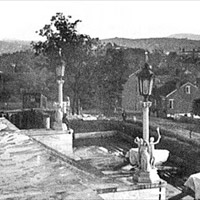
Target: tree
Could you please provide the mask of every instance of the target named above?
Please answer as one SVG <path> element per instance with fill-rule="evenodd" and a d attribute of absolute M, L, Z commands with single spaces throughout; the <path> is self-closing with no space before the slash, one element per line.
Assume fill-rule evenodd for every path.
<path fill-rule="evenodd" d="M 83 34 L 78 34 L 76 28 L 80 20 L 77 20 L 71 23 L 71 16 L 65 17 L 62 13 L 58 13 L 51 18 L 50 24 L 46 25 L 39 31 L 39 35 L 45 38 L 45 41 L 43 42 L 32 43 L 33 48 L 38 55 L 42 54 L 48 57 L 49 69 L 55 74 L 57 66 L 61 64 L 63 60 L 66 64 L 66 71 L 65 75 L 64 96 L 67 90 L 67 95 L 71 97 L 72 101 L 72 113 L 79 113 L 79 103 L 84 96 L 88 93 L 88 83 L 92 77 L 94 65 L 94 57 L 95 57 L 93 49 L 99 40 L 90 38 L 90 36 Z M 60 49 L 62 50 L 61 58 L 59 53 Z"/>
<path fill-rule="evenodd" d="M 196 99 L 193 101 L 192 108 L 192 112 L 195 116 L 196 115 L 200 116 L 200 99 Z"/>
<path fill-rule="evenodd" d="M 1 55 L 0 64 L 0 69 L 2 72 L 1 76 L 2 80 L 1 81 L 2 85 L 1 90 L 3 89 L 4 93 L 10 94 L 6 96 L 6 101 L 8 101 L 10 96 L 11 100 L 15 99 L 15 101 L 20 101 L 22 96 L 22 92 L 40 92 L 47 96 L 47 98 L 49 94 L 50 98 L 52 94 L 55 94 L 55 92 L 48 92 L 50 88 L 52 81 L 52 74 L 47 69 L 47 64 L 45 58 L 41 56 L 36 57 L 32 51 L 17 52 L 10 54 L 5 54 Z"/>
<path fill-rule="evenodd" d="M 113 111 L 116 106 L 121 104 L 121 96 L 123 88 L 123 85 L 126 81 L 128 77 L 126 76 L 125 75 L 128 68 L 128 64 L 125 59 L 124 53 L 125 49 L 115 46 L 108 46 L 110 47 L 105 47 L 105 54 L 102 54 L 102 55 L 99 60 L 99 64 L 97 68 L 97 87 L 96 91 L 97 95 L 97 100 L 98 98 L 100 108 L 105 112 L 109 112 Z"/>

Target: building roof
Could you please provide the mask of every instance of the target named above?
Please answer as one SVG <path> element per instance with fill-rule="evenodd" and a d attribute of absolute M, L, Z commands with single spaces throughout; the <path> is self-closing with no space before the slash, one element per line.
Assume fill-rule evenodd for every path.
<path fill-rule="evenodd" d="M 175 92 L 177 90 L 177 86 L 178 84 L 180 88 L 181 87 L 188 83 L 189 83 L 195 87 L 197 86 L 193 84 L 190 81 L 186 80 L 181 81 L 177 80 L 172 80 L 165 83 L 165 84 L 158 88 L 157 89 L 157 94 L 159 94 L 161 96 L 165 96 L 165 97 L 170 95 L 170 94 Z"/>
<path fill-rule="evenodd" d="M 141 69 L 140 69 L 136 70 L 136 71 L 129 75 L 129 78 L 133 76 L 136 76 L 137 74 Z"/>
<path fill-rule="evenodd" d="M 176 89 L 177 81 L 176 80 L 172 80 L 165 83 L 165 84 L 158 88 L 157 89 L 157 93 L 162 96 L 166 96 L 170 93 Z"/>

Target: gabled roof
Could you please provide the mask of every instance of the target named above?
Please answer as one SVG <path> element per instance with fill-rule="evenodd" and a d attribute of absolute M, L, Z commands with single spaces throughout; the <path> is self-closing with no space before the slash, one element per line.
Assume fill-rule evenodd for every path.
<path fill-rule="evenodd" d="M 193 85 L 192 86 L 197 88 L 198 87 L 189 81 L 185 80 L 184 80 L 180 82 L 179 80 L 173 80 L 166 82 L 164 85 L 158 88 L 157 89 L 157 94 L 161 95 L 159 96 L 165 96 L 163 97 L 169 96 L 173 93 L 176 92 L 177 88 L 177 84 L 179 84 L 180 87 L 182 87 L 186 85 L 187 84 Z"/>
<path fill-rule="evenodd" d="M 165 84 L 158 88 L 157 89 L 157 93 L 161 96 L 166 96 L 172 92 L 172 91 L 176 90 L 177 81 L 175 80 L 171 80 L 173 81 L 169 81 L 165 83 Z"/>
<path fill-rule="evenodd" d="M 137 73 L 141 70 L 139 69 L 137 70 L 133 73 L 129 75 L 129 78 L 133 76 L 137 75 Z"/>
<path fill-rule="evenodd" d="M 186 85 L 187 84 L 189 84 L 193 86 L 194 87 L 199 88 L 197 86 L 189 81 L 188 81 L 184 83 L 180 86 L 182 87 Z"/>

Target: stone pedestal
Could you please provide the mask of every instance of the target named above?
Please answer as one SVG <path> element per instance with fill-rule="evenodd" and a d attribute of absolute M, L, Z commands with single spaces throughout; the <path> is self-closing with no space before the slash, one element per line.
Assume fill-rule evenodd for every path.
<path fill-rule="evenodd" d="M 138 183 L 158 183 L 160 182 L 160 178 L 157 173 L 157 169 L 155 168 L 156 169 L 152 169 L 148 172 L 140 170 L 139 169 L 134 172 L 133 179 L 135 181 Z"/>
<path fill-rule="evenodd" d="M 63 130 L 62 120 L 63 116 L 63 114 L 60 106 L 59 108 L 57 108 L 55 115 L 55 122 L 53 124 L 53 129 L 56 130 Z"/>
<path fill-rule="evenodd" d="M 56 130 L 63 130 L 62 121 L 58 122 L 57 121 L 53 123 L 53 129 Z"/>

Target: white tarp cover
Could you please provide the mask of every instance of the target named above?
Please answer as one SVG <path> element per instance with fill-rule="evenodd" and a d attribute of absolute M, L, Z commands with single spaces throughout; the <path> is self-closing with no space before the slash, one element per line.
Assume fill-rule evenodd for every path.
<path fill-rule="evenodd" d="M 195 199 L 200 199 L 200 173 L 196 173 L 196 174 L 191 175 L 185 183 L 184 185 L 188 187 L 194 191 L 195 193 Z"/>

